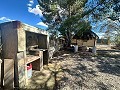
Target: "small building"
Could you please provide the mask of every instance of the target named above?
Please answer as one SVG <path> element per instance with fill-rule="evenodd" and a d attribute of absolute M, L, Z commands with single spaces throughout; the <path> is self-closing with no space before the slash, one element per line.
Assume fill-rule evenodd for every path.
<path fill-rule="evenodd" d="M 73 44 L 80 46 L 83 46 L 92 47 L 96 45 L 96 42 L 98 37 L 93 31 L 89 30 L 90 31 L 86 31 L 84 32 L 80 35 L 77 33 L 73 36 L 72 43 Z"/>
<path fill-rule="evenodd" d="M 27 84 L 27 79 L 28 81 L 27 74 L 27 65 L 31 63 L 32 65 L 32 69 L 35 70 L 39 71 L 42 70 L 44 64 L 48 64 L 48 60 L 49 52 L 48 53 L 49 45 L 49 36 L 47 31 L 43 30 L 40 29 L 26 24 L 22 23 L 19 21 L 10 21 L 12 22 L 8 22 L 0 24 L 0 34 L 1 38 L 0 39 L 0 43 L 2 46 L 1 56 L 2 62 L 1 68 L 3 68 L 0 70 L 1 76 L 1 82 L 0 80 L 1 87 L 3 87 L 10 90 L 10 88 L 23 87 Z"/>

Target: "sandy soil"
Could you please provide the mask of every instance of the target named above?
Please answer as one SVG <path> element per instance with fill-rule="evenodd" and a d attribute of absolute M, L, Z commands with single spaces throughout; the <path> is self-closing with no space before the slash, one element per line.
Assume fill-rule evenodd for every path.
<path fill-rule="evenodd" d="M 97 46 L 97 54 L 95 55 L 89 52 L 82 52 L 72 53 L 74 52 L 61 51 L 56 54 L 56 57 L 53 58 L 52 61 L 48 66 L 44 66 L 44 70 L 41 72 L 33 72 L 33 76 L 31 80 L 29 80 L 30 82 L 31 83 L 27 86 L 34 86 L 36 85 L 37 87 L 41 85 L 43 87 L 45 87 L 42 90 L 80 90 L 120 90 L 120 51 L 118 50 L 113 50 L 109 48 L 111 47 L 105 46 Z M 36 90 L 40 90 L 42 89 L 33 89 Z M 35 83 L 33 83 L 33 79 Z"/>
<path fill-rule="evenodd" d="M 120 51 L 118 50 L 114 50 L 110 49 L 110 46 L 104 45 L 102 46 L 97 46 L 97 55 L 92 55 L 91 53 L 87 52 L 80 52 L 73 54 L 75 53 L 68 53 L 70 52 L 61 55 L 60 57 L 60 54 L 58 58 L 62 58 L 57 60 L 57 62 L 59 62 L 62 67 L 64 74 L 63 78 L 59 81 L 58 89 L 63 90 L 120 90 Z"/>

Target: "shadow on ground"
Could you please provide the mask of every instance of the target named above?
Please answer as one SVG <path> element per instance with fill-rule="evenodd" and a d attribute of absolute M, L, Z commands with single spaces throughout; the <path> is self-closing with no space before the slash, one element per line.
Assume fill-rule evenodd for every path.
<path fill-rule="evenodd" d="M 33 69 L 33 75 L 32 76 L 28 81 L 28 85 L 26 85 L 26 86 L 21 88 L 21 90 L 56 90 L 57 86 L 57 82 L 61 79 L 62 75 L 62 70 L 60 66 L 56 63 L 52 63 L 54 64 L 49 64 L 48 66 L 44 66 L 44 69 L 41 71 L 34 71 Z"/>
<path fill-rule="evenodd" d="M 58 90 L 62 88 L 62 90 L 82 90 L 84 86 L 86 90 L 93 90 L 96 88 L 100 90 L 109 90 L 109 86 L 107 83 L 107 85 L 101 81 L 97 82 L 96 80 L 96 85 L 90 86 L 90 82 L 88 85 L 87 82 L 90 81 L 93 83 L 93 78 L 97 77 L 99 72 L 106 74 L 112 74 L 110 75 L 120 76 L 120 51 L 116 50 L 98 50 L 97 52 L 99 54 L 95 55 L 91 54 L 93 53 L 87 52 L 82 52 L 74 53 L 65 51 L 61 51 L 55 54 L 53 59 L 51 60 L 51 64 L 47 65 L 49 66 L 44 66 L 44 70 L 41 71 L 43 72 L 34 72 L 33 76 L 29 82 L 28 88 L 25 90 L 32 90 L 29 87 L 32 87 L 32 89 L 33 90 Z M 68 86 L 70 87 L 67 87 Z M 40 89 L 41 88 L 43 89 Z M 68 89 L 65 89 L 66 88 Z"/>
<path fill-rule="evenodd" d="M 99 54 L 95 55 L 90 54 L 92 53 L 86 52 L 78 52 L 77 54 L 73 53 L 67 53 L 67 56 L 68 60 L 67 58 L 68 63 L 62 66 L 64 73 L 64 77 L 62 80 L 61 78 L 61 83 L 66 83 L 63 85 L 65 88 L 65 85 L 69 85 L 71 89 L 69 90 L 75 90 L 71 88 L 77 85 L 80 89 L 83 87 L 87 87 L 85 88 L 90 89 L 93 87 L 90 88 L 90 86 L 86 86 L 88 85 L 83 82 L 88 81 L 90 80 L 96 76 L 98 75 L 96 73 L 100 72 L 113 75 L 118 76 L 120 76 L 120 50 L 98 50 L 97 53 Z M 100 89 L 101 90 L 109 90 L 109 85 L 107 85 L 102 82 L 96 82 L 96 87 Z M 94 68 L 90 68 L 84 64 L 80 63 L 83 61 L 90 63 L 92 62 L 92 63 L 96 62 L 97 63 L 95 67 L 97 70 L 92 69 Z M 73 60 L 78 62 L 76 63 L 74 63 L 70 65 L 69 62 L 70 64 L 70 60 L 69 58 L 75 59 Z M 64 79 L 66 76 L 67 80 L 64 80 Z M 60 60 L 62 59 L 58 59 L 58 61 Z"/>
<path fill-rule="evenodd" d="M 97 64 L 97 68 L 101 71 L 99 72 L 102 72 L 115 75 L 120 76 L 120 50 L 98 50 L 98 53 L 97 60 L 99 64 L 98 66 Z"/>
<path fill-rule="evenodd" d="M 120 58 L 120 50 L 97 50 L 98 55 L 102 57 L 117 58 Z M 119 54 L 118 55 L 118 53 L 119 53 Z"/>

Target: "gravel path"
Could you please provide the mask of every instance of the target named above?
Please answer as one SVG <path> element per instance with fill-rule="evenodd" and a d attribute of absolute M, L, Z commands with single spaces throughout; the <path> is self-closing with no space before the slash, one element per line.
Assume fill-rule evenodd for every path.
<path fill-rule="evenodd" d="M 72 53 L 66 52 L 64 54 L 60 54 L 56 59 L 55 57 L 55 62 L 59 63 L 61 65 L 63 72 L 64 73 L 62 78 L 58 83 L 57 89 L 60 90 L 120 90 L 120 51 L 112 50 L 97 50 L 98 54 L 96 56 L 92 56 L 91 53 L 85 52 Z"/>
<path fill-rule="evenodd" d="M 41 71 L 33 71 L 33 75 L 31 79 L 29 80 L 28 85 L 29 86 L 26 86 L 24 90 L 65 90 L 120 90 L 120 50 L 114 50 L 110 49 L 110 46 L 102 45 L 101 47 L 100 44 L 97 48 L 97 55 L 93 55 L 92 53 L 88 52 L 80 52 L 76 53 L 64 51 L 61 51 L 55 54 L 55 55 L 51 61 L 47 66 L 45 65 L 43 70 Z M 23 90 L 22 88 L 21 90 Z M 41 89 L 42 88 L 44 89 Z"/>

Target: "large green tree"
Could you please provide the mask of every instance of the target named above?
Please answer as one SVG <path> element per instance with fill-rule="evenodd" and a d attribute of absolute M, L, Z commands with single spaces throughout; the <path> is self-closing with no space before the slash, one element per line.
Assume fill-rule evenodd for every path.
<path fill-rule="evenodd" d="M 65 1 L 61 0 L 38 0 L 40 7 L 40 9 L 44 11 L 44 16 L 46 17 L 46 21 L 49 23 L 49 27 L 51 27 L 48 29 L 54 30 L 56 32 L 57 29 L 60 33 L 60 34 L 64 36 L 67 42 L 67 46 L 70 46 L 72 37 L 74 34 L 81 30 L 81 32 L 82 34 L 82 31 L 87 30 L 90 26 L 88 22 L 82 19 L 84 16 L 84 7 L 88 0 L 63 0 Z"/>
<path fill-rule="evenodd" d="M 90 21 L 93 22 L 96 28 L 97 31 L 100 27 L 100 32 L 104 32 L 106 34 L 103 36 L 109 40 L 110 40 L 114 41 L 117 45 L 118 44 L 120 40 L 119 35 L 120 37 L 120 33 L 118 33 L 120 30 L 120 0 L 89 0 L 86 5 L 85 10 L 88 11 L 89 11 L 89 13 L 86 18 L 90 18 Z"/>
<path fill-rule="evenodd" d="M 73 34 L 78 32 L 78 31 L 82 33 L 82 31 L 86 30 L 88 30 L 86 29 L 91 26 L 89 24 L 88 27 L 87 27 L 86 26 L 86 21 L 82 20 L 91 17 L 91 23 L 93 20 L 93 22 L 101 20 L 101 21 L 106 20 L 109 18 L 110 19 L 113 21 L 119 21 L 120 7 L 120 0 L 63 0 L 38 0 L 40 7 L 40 8 L 43 12 L 44 15 L 46 19 L 45 22 L 47 22 L 50 28 L 49 28 L 52 32 L 56 32 L 55 33 L 59 31 L 63 36 L 65 36 L 68 42 L 68 46 L 70 45 L 72 36 Z M 87 28 L 84 28 L 82 27 L 86 27 Z"/>

